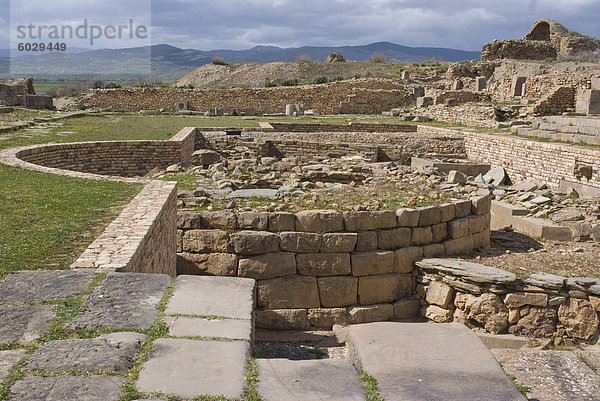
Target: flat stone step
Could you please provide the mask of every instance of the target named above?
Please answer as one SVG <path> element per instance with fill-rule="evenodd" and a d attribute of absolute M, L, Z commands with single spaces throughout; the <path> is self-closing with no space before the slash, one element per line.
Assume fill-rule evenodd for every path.
<path fill-rule="evenodd" d="M 494 357 L 477 336 L 463 325 L 455 323 L 445 324 L 380 322 L 353 326 L 349 328 L 348 341 L 350 358 L 355 365 L 363 369 L 377 380 L 381 396 L 387 401 L 437 401 L 454 400 L 521 401 L 525 399 L 505 374 Z"/>
<path fill-rule="evenodd" d="M 173 295 L 166 308 L 167 322 L 172 336 L 179 337 L 209 337 L 251 341 L 252 337 L 255 280 L 245 278 L 194 276 L 178 276 Z"/>
<path fill-rule="evenodd" d="M 148 329 L 153 325 L 158 312 L 157 307 L 170 280 L 168 275 L 132 273 L 109 273 L 104 282 L 96 288 L 85 303 L 87 311 L 74 319 L 68 326 L 75 329 L 80 328 L 91 328 L 108 327 L 138 329 Z"/>
<path fill-rule="evenodd" d="M 364 401 L 365 396 L 358 380 L 357 373 L 353 365 L 348 360 L 334 359 L 311 360 L 265 359 L 258 359 L 258 392 L 263 401 L 295 400 L 300 401 Z"/>
<path fill-rule="evenodd" d="M 507 374 L 513 375 L 517 383 L 529 387 L 528 398 L 540 401 L 600 401 L 600 376 L 587 366 L 584 360 L 593 365 L 593 360 L 589 360 L 590 356 L 583 353 L 581 357 L 570 351 L 538 350 L 493 350 L 496 356 Z"/>
<path fill-rule="evenodd" d="M 31 376 L 18 381 L 11 387 L 11 395 L 8 401 L 27 401 L 74 400 L 97 401 L 112 401 L 117 400 L 120 392 L 120 387 L 124 379 L 120 377 L 110 376 L 93 376 L 87 377 L 75 376 L 43 377 Z"/>
<path fill-rule="evenodd" d="M 140 373 L 137 383 L 138 390 L 145 393 L 161 392 L 165 394 L 188 398 L 203 396 L 220 396 L 236 399 L 241 398 L 244 389 L 247 358 L 250 357 L 250 347 L 247 341 L 200 341 L 185 339 L 161 338 L 154 342 L 149 361 L 145 363 Z"/>

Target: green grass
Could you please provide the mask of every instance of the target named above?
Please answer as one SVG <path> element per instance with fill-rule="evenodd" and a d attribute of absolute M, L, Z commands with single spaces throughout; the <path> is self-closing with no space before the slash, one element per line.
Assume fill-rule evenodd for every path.
<path fill-rule="evenodd" d="M 507 374 L 507 375 L 513 382 L 516 388 L 520 391 L 523 396 L 527 396 L 527 395 L 531 390 L 531 388 L 527 386 L 520 384 L 516 381 L 516 377 L 510 374 Z"/>
<path fill-rule="evenodd" d="M 362 387 L 365 392 L 365 397 L 367 401 L 384 401 L 382 397 L 379 394 L 378 384 L 376 379 L 363 371 L 359 371 L 359 378 Z"/>
<path fill-rule="evenodd" d="M 2 223 L 0 227 L 0 275 L 19 270 L 26 270 L 42 268 L 61 269 L 67 268 L 104 228 L 133 197 L 141 189 L 141 185 L 133 184 L 82 180 L 25 170 L 0 164 L 0 215 Z"/>

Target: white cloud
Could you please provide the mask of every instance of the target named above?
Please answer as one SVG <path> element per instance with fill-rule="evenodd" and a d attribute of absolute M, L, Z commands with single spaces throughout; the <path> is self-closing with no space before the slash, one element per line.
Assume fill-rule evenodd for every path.
<path fill-rule="evenodd" d="M 517 38 L 522 36 L 536 19 L 547 17 L 555 19 L 571 29 L 596 37 L 600 36 L 600 11 L 595 0 L 511 0 L 495 1 L 469 0 L 286 0 L 98 0 L 27 0 L 12 0 L 15 13 L 24 18 L 42 15 L 48 21 L 74 21 L 86 18 L 103 23 L 119 23 L 122 17 L 142 18 L 148 9 L 147 4 L 152 1 L 153 43 L 168 43 L 180 47 L 207 50 L 219 48 L 242 49 L 258 45 L 275 45 L 283 47 L 308 45 L 319 46 L 366 44 L 377 41 L 388 41 L 410 46 L 434 46 L 478 50 L 482 44 L 493 39 Z"/>

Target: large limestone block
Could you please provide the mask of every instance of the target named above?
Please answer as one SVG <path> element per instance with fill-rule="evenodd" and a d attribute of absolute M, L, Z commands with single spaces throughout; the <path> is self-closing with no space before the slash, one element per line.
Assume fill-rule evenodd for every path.
<path fill-rule="evenodd" d="M 275 232 L 290 231 L 295 231 L 295 225 L 296 217 L 294 213 L 279 212 L 274 213 L 269 213 L 269 231 Z"/>
<path fill-rule="evenodd" d="M 236 276 L 238 269 L 238 255 L 227 253 L 214 253 L 204 254 L 182 253 L 178 255 L 177 264 L 177 269 L 178 275 L 203 275 L 226 276 Z"/>
<path fill-rule="evenodd" d="M 357 324 L 375 322 L 388 320 L 393 317 L 393 304 L 384 304 L 363 306 L 354 306 L 347 309 L 348 314 L 347 319 L 348 324 Z"/>
<path fill-rule="evenodd" d="M 386 230 L 381 230 L 377 231 L 377 243 L 379 249 L 388 250 L 394 250 L 400 248 L 407 247 L 411 245 L 411 239 L 412 233 L 411 229 L 406 227 L 401 227 L 403 228 L 398 228 Z"/>
<path fill-rule="evenodd" d="M 274 233 L 259 231 L 241 231 L 231 235 L 231 244 L 235 253 L 242 255 L 257 255 L 279 251 L 279 237 Z"/>
<path fill-rule="evenodd" d="M 238 228 L 242 229 L 257 230 L 267 230 L 269 226 L 269 214 L 265 212 L 243 212 L 238 215 L 237 222 Z"/>
<path fill-rule="evenodd" d="M 437 281 L 433 281 L 429 286 L 427 290 L 426 296 L 426 300 L 429 304 L 433 304 L 439 306 L 443 308 L 448 308 L 449 304 L 453 301 L 454 293 L 454 289 L 451 287 L 441 282 Z"/>
<path fill-rule="evenodd" d="M 315 277 L 311 277 L 295 275 L 286 277 L 259 281 L 257 287 L 258 306 L 265 309 L 280 309 L 315 308 L 320 306 L 319 296 L 317 286 L 317 281 Z"/>
<path fill-rule="evenodd" d="M 211 230 L 192 230 L 185 232 L 183 240 L 183 250 L 187 252 L 204 253 L 211 253 L 215 252 L 222 253 L 227 253 L 229 250 L 229 236 L 226 231 L 209 229 Z"/>
<path fill-rule="evenodd" d="M 469 218 L 461 218 L 453 220 L 448 223 L 448 234 L 451 239 L 458 239 L 466 237 L 469 233 Z"/>
<path fill-rule="evenodd" d="M 422 207 L 418 208 L 420 215 L 419 222 L 419 226 L 423 227 L 424 226 L 429 226 L 441 223 L 442 219 L 441 208 L 437 206 L 428 206 L 426 207 Z"/>
<path fill-rule="evenodd" d="M 296 254 L 296 262 L 299 274 L 302 274 L 312 276 L 333 276 L 350 274 L 351 271 L 350 254 L 346 253 L 313 253 L 309 254 Z"/>
<path fill-rule="evenodd" d="M 526 305 L 543 307 L 547 306 L 548 302 L 548 295 L 543 293 L 511 293 L 506 295 L 504 302 L 506 306 L 510 309 L 519 308 Z"/>
<path fill-rule="evenodd" d="M 267 279 L 292 275 L 296 274 L 296 259 L 294 254 L 289 252 L 277 252 L 249 257 L 240 259 L 239 266 L 239 276 L 257 279 Z"/>
<path fill-rule="evenodd" d="M 392 273 L 394 269 L 394 251 L 375 251 L 373 252 L 356 253 L 351 255 L 352 265 L 352 275 L 357 276 L 362 276 L 388 273 Z"/>
<path fill-rule="evenodd" d="M 397 227 L 396 213 L 391 211 L 350 211 L 343 214 L 347 231 L 357 232 L 358 231 L 367 231 L 379 229 L 392 228 Z"/>
<path fill-rule="evenodd" d="M 306 232 L 329 232 L 344 231 L 344 220 L 341 213 L 331 210 L 309 210 L 307 211 L 302 211 L 296 214 L 296 230 Z"/>
<path fill-rule="evenodd" d="M 397 222 L 399 227 L 414 227 L 418 226 L 420 215 L 419 209 L 401 208 L 396 211 L 397 218 Z"/>
<path fill-rule="evenodd" d="M 282 250 L 290 252 L 303 253 L 312 253 L 319 252 L 323 243 L 323 236 L 319 234 L 300 232 L 283 232 L 279 234 L 280 242 L 280 246 Z"/>
<path fill-rule="evenodd" d="M 347 313 L 346 308 L 318 308 L 314 309 L 308 309 L 308 319 L 311 326 L 330 330 L 334 325 L 338 324 L 345 325 L 347 322 Z"/>
<path fill-rule="evenodd" d="M 394 252 L 394 273 L 411 273 L 415 267 L 414 262 L 419 258 L 423 257 L 423 247 L 408 247 L 399 249 Z"/>
<path fill-rule="evenodd" d="M 414 227 L 412 230 L 412 245 L 427 245 L 433 242 L 433 235 L 432 228 L 429 226 L 425 227 Z"/>
<path fill-rule="evenodd" d="M 567 304 L 560 305 L 558 313 L 558 318 L 568 336 L 579 339 L 589 340 L 596 336 L 598 332 L 599 322 L 598 315 L 589 301 L 582 299 L 570 298 Z"/>
<path fill-rule="evenodd" d="M 412 275 L 391 274 L 364 276 L 359 278 L 358 293 L 359 304 L 368 305 L 383 303 L 390 303 L 408 296 L 412 294 Z"/>
<path fill-rule="evenodd" d="M 332 234 L 326 234 L 322 236 L 323 242 L 321 251 L 327 253 L 348 253 L 353 252 L 356 246 L 358 237 L 358 233 L 334 233 Z"/>
<path fill-rule="evenodd" d="M 357 235 L 357 239 L 356 252 L 364 252 L 377 250 L 377 232 L 373 231 L 368 231 L 364 232 L 359 232 Z"/>
<path fill-rule="evenodd" d="M 357 303 L 358 278 L 350 276 L 337 276 L 335 277 L 318 277 L 318 284 L 321 306 L 326 307 L 338 307 L 354 305 Z"/>
<path fill-rule="evenodd" d="M 306 330 L 310 329 L 310 324 L 308 318 L 308 314 L 306 309 L 283 309 L 279 310 L 255 310 L 255 327 L 270 330 Z"/>

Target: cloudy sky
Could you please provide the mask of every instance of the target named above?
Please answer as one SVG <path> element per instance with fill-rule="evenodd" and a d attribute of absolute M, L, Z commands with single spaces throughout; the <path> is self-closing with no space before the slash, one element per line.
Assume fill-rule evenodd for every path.
<path fill-rule="evenodd" d="M 595 37 L 600 37 L 600 8 L 597 0 L 503 0 L 499 1 L 465 0 L 223 0 L 216 1 L 189 0 L 0 0 L 0 26 L 5 28 L 0 34 L 0 48 L 8 48 L 1 43 L 16 43 L 16 25 L 29 23 L 38 24 L 59 24 L 76 26 L 85 20 L 102 27 L 127 23 L 131 17 L 137 24 L 151 24 L 151 40 L 153 44 L 166 43 L 180 47 L 204 50 L 221 49 L 244 49 L 259 45 L 273 45 L 282 47 L 356 45 L 385 41 L 411 46 L 426 46 L 449 47 L 468 50 L 479 50 L 482 44 L 491 40 L 521 37 L 536 19 L 546 17 L 558 20 L 570 29 Z M 124 47 L 148 44 L 149 38 L 116 41 L 98 38 L 93 47 Z M 91 47 L 88 40 L 69 41 L 71 46 Z M 12 32 L 8 33 L 8 15 L 11 15 Z"/>

